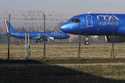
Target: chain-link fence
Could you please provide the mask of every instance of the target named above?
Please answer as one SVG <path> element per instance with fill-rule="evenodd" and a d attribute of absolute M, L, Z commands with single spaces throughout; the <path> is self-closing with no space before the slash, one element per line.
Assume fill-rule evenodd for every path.
<path fill-rule="evenodd" d="M 29 52 L 30 52 L 29 54 L 26 48 L 25 49 L 25 44 L 20 42 L 14 41 L 14 42 L 10 44 L 10 56 L 8 56 L 12 59 L 26 59 L 27 57 L 30 58 L 34 59 L 49 58 L 86 58 L 84 59 L 89 58 L 87 59 L 92 58 L 125 58 L 124 51 L 125 53 L 125 43 L 117 44 L 116 43 L 113 50 L 113 48 L 111 44 L 107 43 L 100 44 L 96 44 L 84 45 L 84 43 L 81 43 L 80 50 L 79 47 L 78 43 L 74 42 L 50 42 L 46 43 L 46 51 L 44 48 L 43 43 L 35 43 L 31 42 Z M 7 46 L 7 44 L 0 44 L 0 58 L 2 58 L 7 59 L 8 55 Z M 44 50 L 47 53 L 45 54 L 44 55 Z"/>
<path fill-rule="evenodd" d="M 59 40 L 52 40 L 40 42 L 35 42 L 38 40 L 30 40 L 30 47 L 28 48 L 26 48 L 25 41 L 24 39 L 19 39 L 12 37 L 10 37 L 10 41 L 9 50 L 8 48 L 8 44 L 7 39 L 8 39 L 7 35 L 1 35 L 0 38 L 0 58 L 5 59 L 7 59 L 9 54 L 9 58 L 12 59 L 25 59 L 30 58 L 34 59 L 49 58 L 121 58 L 125 57 L 124 53 L 125 49 L 125 43 L 114 43 L 116 44 L 107 43 L 105 42 L 105 38 L 104 36 L 98 37 L 82 36 L 79 39 L 79 36 L 77 36 L 71 35 L 69 39 Z M 51 13 L 47 13 L 40 10 L 38 11 L 26 11 L 21 13 L 15 12 L 15 11 L 11 13 L 11 22 L 15 28 L 19 33 L 21 31 L 26 32 L 30 32 L 37 31 L 35 32 L 54 31 L 59 31 L 59 28 L 62 23 L 68 18 L 62 14 Z M 45 19 L 43 14 L 45 14 L 46 18 Z M 0 31 L 5 31 L 4 29 Z M 7 15 L 6 16 L 7 18 Z"/>

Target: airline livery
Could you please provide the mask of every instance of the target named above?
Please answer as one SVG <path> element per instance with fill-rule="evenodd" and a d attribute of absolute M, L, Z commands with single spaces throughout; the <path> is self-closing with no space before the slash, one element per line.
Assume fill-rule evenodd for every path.
<path fill-rule="evenodd" d="M 5 22 L 6 28 L 8 33 L 9 33 L 10 36 L 21 39 L 25 39 L 25 37 L 26 33 L 29 33 L 29 38 L 33 40 L 41 40 L 43 38 L 52 39 L 50 40 L 59 39 L 65 39 L 69 38 L 69 35 L 68 34 L 61 31 L 60 32 L 17 32 L 11 24 L 10 22 L 6 21 Z"/>
<path fill-rule="evenodd" d="M 77 34 L 82 35 L 121 35 L 119 36 L 123 35 L 124 37 L 125 33 L 125 14 L 114 14 L 98 13 L 89 13 L 87 14 L 82 14 L 75 16 L 74 16 L 68 20 L 62 25 L 60 29 L 64 32 L 67 33 Z"/>

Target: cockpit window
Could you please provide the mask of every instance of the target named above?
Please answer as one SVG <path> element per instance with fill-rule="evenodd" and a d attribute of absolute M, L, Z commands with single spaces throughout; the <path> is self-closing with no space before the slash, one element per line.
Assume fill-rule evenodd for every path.
<path fill-rule="evenodd" d="M 73 18 L 71 21 L 75 23 L 80 23 L 80 20 L 77 18 Z"/>

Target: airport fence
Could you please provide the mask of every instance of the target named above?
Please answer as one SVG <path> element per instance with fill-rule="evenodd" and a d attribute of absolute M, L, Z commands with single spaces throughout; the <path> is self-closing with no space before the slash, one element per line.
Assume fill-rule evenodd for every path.
<path fill-rule="evenodd" d="M 23 40 L 18 39 L 10 37 L 10 41 L 8 38 L 9 37 L 0 36 L 0 58 L 5 59 L 33 59 L 52 58 L 125 58 L 124 51 L 125 53 L 125 43 L 114 43 L 116 44 L 107 43 L 104 41 L 103 40 L 104 39 L 102 36 L 102 40 L 101 43 L 98 42 L 94 43 L 90 40 L 88 44 L 85 40 L 81 40 L 80 35 L 79 38 L 75 40 L 77 41 L 69 41 L 69 39 L 65 40 L 57 40 L 44 42 L 40 42 L 36 43 L 37 42 L 33 40 L 31 41 L 30 39 L 30 46 L 25 45 L 25 41 Z M 48 13 L 40 10 L 38 11 L 25 11 L 17 12 L 15 11 L 11 12 L 11 23 L 15 26 L 17 31 L 23 31 L 28 32 L 37 31 L 41 32 L 50 31 L 59 31 L 59 28 L 62 23 L 69 17 L 64 14 L 57 14 L 54 12 Z M 7 13 L 3 14 L 7 16 L 9 14 Z M 100 41 L 100 39 L 96 40 L 99 41 Z M 4 31 L 3 29 L 2 31 Z M 10 42 L 7 42 L 8 41 Z"/>
<path fill-rule="evenodd" d="M 24 41 L 23 41 L 17 40 L 19 41 L 11 41 L 9 49 L 9 54 L 8 51 L 8 45 L 4 43 L 2 44 L 0 44 L 0 58 L 2 59 L 34 59 L 51 58 L 55 59 L 58 58 L 83 58 L 87 59 L 98 58 L 125 58 L 125 54 L 124 56 L 125 50 L 125 43 L 117 43 L 113 44 L 109 43 L 100 43 L 102 44 L 90 43 L 89 45 L 85 45 L 82 41 L 79 45 L 79 42 L 64 42 L 50 41 L 45 43 L 45 48 L 43 42 L 41 43 L 37 43 L 33 41 L 30 42 L 30 47 L 28 48 L 26 48 Z M 9 55 L 9 58 L 8 57 Z"/>

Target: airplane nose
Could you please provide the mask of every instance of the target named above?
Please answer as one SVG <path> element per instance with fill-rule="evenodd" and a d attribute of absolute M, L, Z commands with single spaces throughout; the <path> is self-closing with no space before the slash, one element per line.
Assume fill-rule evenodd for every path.
<path fill-rule="evenodd" d="M 70 31 L 71 27 L 71 25 L 69 24 L 65 24 L 61 26 L 60 30 L 64 32 L 66 32 Z"/>
<path fill-rule="evenodd" d="M 73 23 L 67 23 L 69 24 L 65 24 L 60 27 L 60 30 L 66 33 L 70 33 L 76 31 L 76 28 L 80 27 L 79 26 L 79 24 Z"/>
<path fill-rule="evenodd" d="M 65 32 L 68 28 L 66 25 L 63 25 L 63 27 L 62 25 L 60 29 Z"/>

